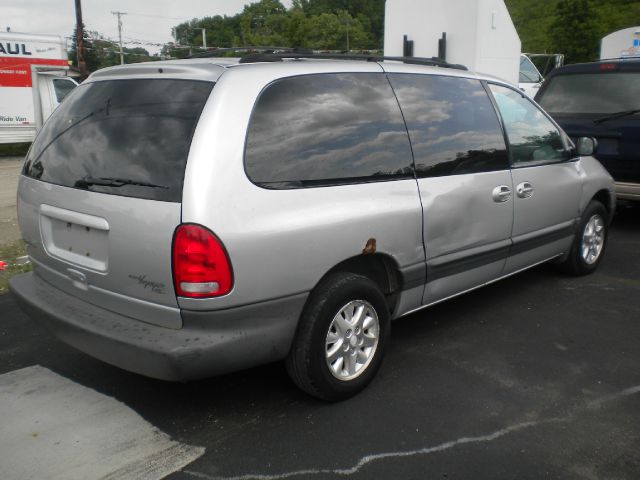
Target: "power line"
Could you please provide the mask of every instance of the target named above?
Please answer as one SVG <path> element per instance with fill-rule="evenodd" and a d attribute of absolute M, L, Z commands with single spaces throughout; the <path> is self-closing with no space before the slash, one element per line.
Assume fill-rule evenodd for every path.
<path fill-rule="evenodd" d="M 148 40 L 137 39 L 130 37 L 123 37 L 123 45 L 144 45 L 157 47 L 161 47 L 165 46 L 169 42 L 156 42 Z M 111 42 L 109 43 L 119 44 L 119 41 L 108 36 L 101 34 L 98 36 L 87 36 L 86 38 L 93 42 L 98 41 Z M 68 35 L 64 37 L 71 40 L 76 38 Z"/>
<path fill-rule="evenodd" d="M 123 37 L 125 38 L 124 43 L 131 44 L 141 45 L 158 46 L 164 46 L 165 42 L 156 42 L 149 40 L 139 39 L 131 37 Z"/>
<path fill-rule="evenodd" d="M 174 17 L 159 15 L 148 14 L 134 13 L 129 12 L 128 14 L 130 15 L 147 17 L 158 18 L 177 20 L 188 21 L 188 19 L 181 17 Z"/>

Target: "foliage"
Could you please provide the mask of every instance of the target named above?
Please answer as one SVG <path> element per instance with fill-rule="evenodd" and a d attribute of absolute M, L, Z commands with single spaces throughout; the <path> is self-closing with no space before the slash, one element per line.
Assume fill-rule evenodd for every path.
<path fill-rule="evenodd" d="M 96 32 L 83 29 L 84 36 L 85 60 L 87 71 L 90 73 L 99 69 L 120 64 L 120 48 L 118 43 L 107 38 Z M 139 47 L 133 48 L 123 47 L 123 53 L 124 63 L 136 63 L 160 59 L 158 57 L 151 56 L 147 50 Z M 74 29 L 72 45 L 69 56 L 73 66 L 77 68 L 77 49 L 75 40 L 76 36 L 76 29 Z"/>
<path fill-rule="evenodd" d="M 507 6 L 522 42 L 522 51 L 530 53 L 563 53 L 552 51 L 553 47 L 548 35 L 550 25 L 556 20 L 555 8 L 559 0 L 546 0 L 542 2 L 533 2 L 529 0 L 506 0 Z M 541 3 L 545 5 L 541 9 Z"/>
<path fill-rule="evenodd" d="M 319 50 L 346 50 L 379 49 L 383 48 L 385 0 L 294 0 L 289 10 L 278 0 L 260 0 L 245 6 L 242 12 L 233 16 L 215 16 L 191 19 L 172 28 L 175 41 L 164 45 L 161 55 L 165 57 L 185 57 L 203 48 L 202 29 L 205 29 L 207 48 L 258 46 L 304 47 Z M 533 53 L 565 53 L 567 63 L 597 59 L 600 38 L 616 30 L 640 24 L 640 0 L 505 0 L 522 42 L 522 51 Z M 118 44 L 93 32 L 85 35 L 87 67 L 90 71 L 119 63 L 119 49 Z M 145 50 L 125 48 L 125 62 L 129 63 L 154 59 Z M 75 46 L 69 57 L 76 62 Z"/>
<path fill-rule="evenodd" d="M 567 63 L 596 60 L 599 56 L 599 44 L 601 38 L 615 31 L 640 24 L 640 0 L 543 0 L 535 2 L 528 0 L 505 0 L 510 13 L 522 41 L 522 50 L 531 53 L 565 53 Z"/>
<path fill-rule="evenodd" d="M 279 0 L 262 0 L 245 6 L 241 13 L 232 17 L 224 16 L 206 17 L 185 22 L 174 27 L 173 32 L 177 43 L 164 46 L 163 55 L 184 56 L 190 53 L 181 45 L 188 45 L 197 48 L 202 46 L 202 28 L 206 29 L 207 47 L 274 46 L 338 50 L 378 49 L 382 47 L 384 22 L 384 0 L 294 0 L 292 7 L 287 10 Z"/>
<path fill-rule="evenodd" d="M 0 157 L 5 156 L 20 156 L 24 157 L 26 154 L 31 144 L 29 143 L 13 143 L 11 144 L 0 144 Z"/>
<path fill-rule="evenodd" d="M 550 26 L 549 35 L 553 45 L 563 49 L 567 63 L 585 62 L 595 60 L 599 55 L 599 41 L 601 37 L 599 30 L 599 23 L 595 13 L 592 9 L 589 0 L 561 0 L 556 7 L 557 16 Z"/>
<path fill-rule="evenodd" d="M 384 0 L 294 0 L 293 4 L 295 8 L 300 8 L 307 16 L 316 16 L 325 13 L 337 13 L 341 11 L 346 12 L 353 18 L 357 20 L 369 37 L 368 48 L 380 49 L 383 47 L 384 25 L 384 12 L 385 4 Z"/>
<path fill-rule="evenodd" d="M 288 38 L 286 38 L 290 20 L 287 14 L 286 8 L 277 0 L 262 0 L 262 1 L 245 6 L 243 11 L 240 15 L 240 37 L 243 45 L 255 45 L 288 46 Z"/>
<path fill-rule="evenodd" d="M 13 275 L 30 271 L 32 267 L 30 263 L 24 261 L 24 257 L 26 254 L 25 243 L 21 240 L 8 244 L 0 245 L 0 262 L 4 262 L 8 265 L 0 271 L 0 294 L 4 293 L 8 291 L 8 281 Z"/>
<path fill-rule="evenodd" d="M 90 38 L 89 33 L 83 25 L 83 40 L 85 51 L 85 63 L 88 72 L 92 72 L 100 68 L 101 68 L 101 62 L 99 56 L 96 51 Z M 78 54 L 76 41 L 77 35 L 77 28 L 74 28 L 71 43 L 72 47 L 69 53 L 69 60 L 71 60 L 74 67 L 78 68 Z"/>

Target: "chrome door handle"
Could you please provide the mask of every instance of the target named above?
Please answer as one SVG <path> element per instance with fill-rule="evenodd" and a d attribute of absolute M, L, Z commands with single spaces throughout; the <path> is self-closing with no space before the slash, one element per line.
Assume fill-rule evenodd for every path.
<path fill-rule="evenodd" d="M 511 197 L 512 192 L 510 188 L 506 185 L 501 185 L 494 188 L 492 192 L 492 197 L 495 202 L 502 203 L 508 201 Z"/>
<path fill-rule="evenodd" d="M 534 189 L 530 182 L 526 181 L 521 183 L 517 185 L 516 190 L 516 192 L 519 198 L 528 198 L 532 196 L 534 192 Z"/>

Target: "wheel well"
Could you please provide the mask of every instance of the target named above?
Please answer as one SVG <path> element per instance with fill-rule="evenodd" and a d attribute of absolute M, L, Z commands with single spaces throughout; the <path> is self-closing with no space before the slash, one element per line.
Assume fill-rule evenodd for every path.
<path fill-rule="evenodd" d="M 611 194 L 606 190 L 604 189 L 599 191 L 594 195 L 593 199 L 598 201 L 603 204 L 610 219 L 611 216 Z"/>
<path fill-rule="evenodd" d="M 398 266 L 393 258 L 384 254 L 377 253 L 354 256 L 341 262 L 329 270 L 325 276 L 338 272 L 346 272 L 358 274 L 367 277 L 376 283 L 385 296 L 390 312 L 395 308 L 399 291 L 401 286 L 401 278 Z"/>

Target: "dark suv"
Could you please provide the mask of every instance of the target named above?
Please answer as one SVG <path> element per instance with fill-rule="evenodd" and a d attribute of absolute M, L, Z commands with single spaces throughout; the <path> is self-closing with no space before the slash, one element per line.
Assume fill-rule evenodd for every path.
<path fill-rule="evenodd" d="M 640 59 L 597 62 L 564 66 L 553 71 L 547 78 L 535 99 L 560 125 L 574 141 L 579 137 L 595 137 L 599 142 L 596 157 L 614 177 L 618 198 L 640 201 Z"/>

